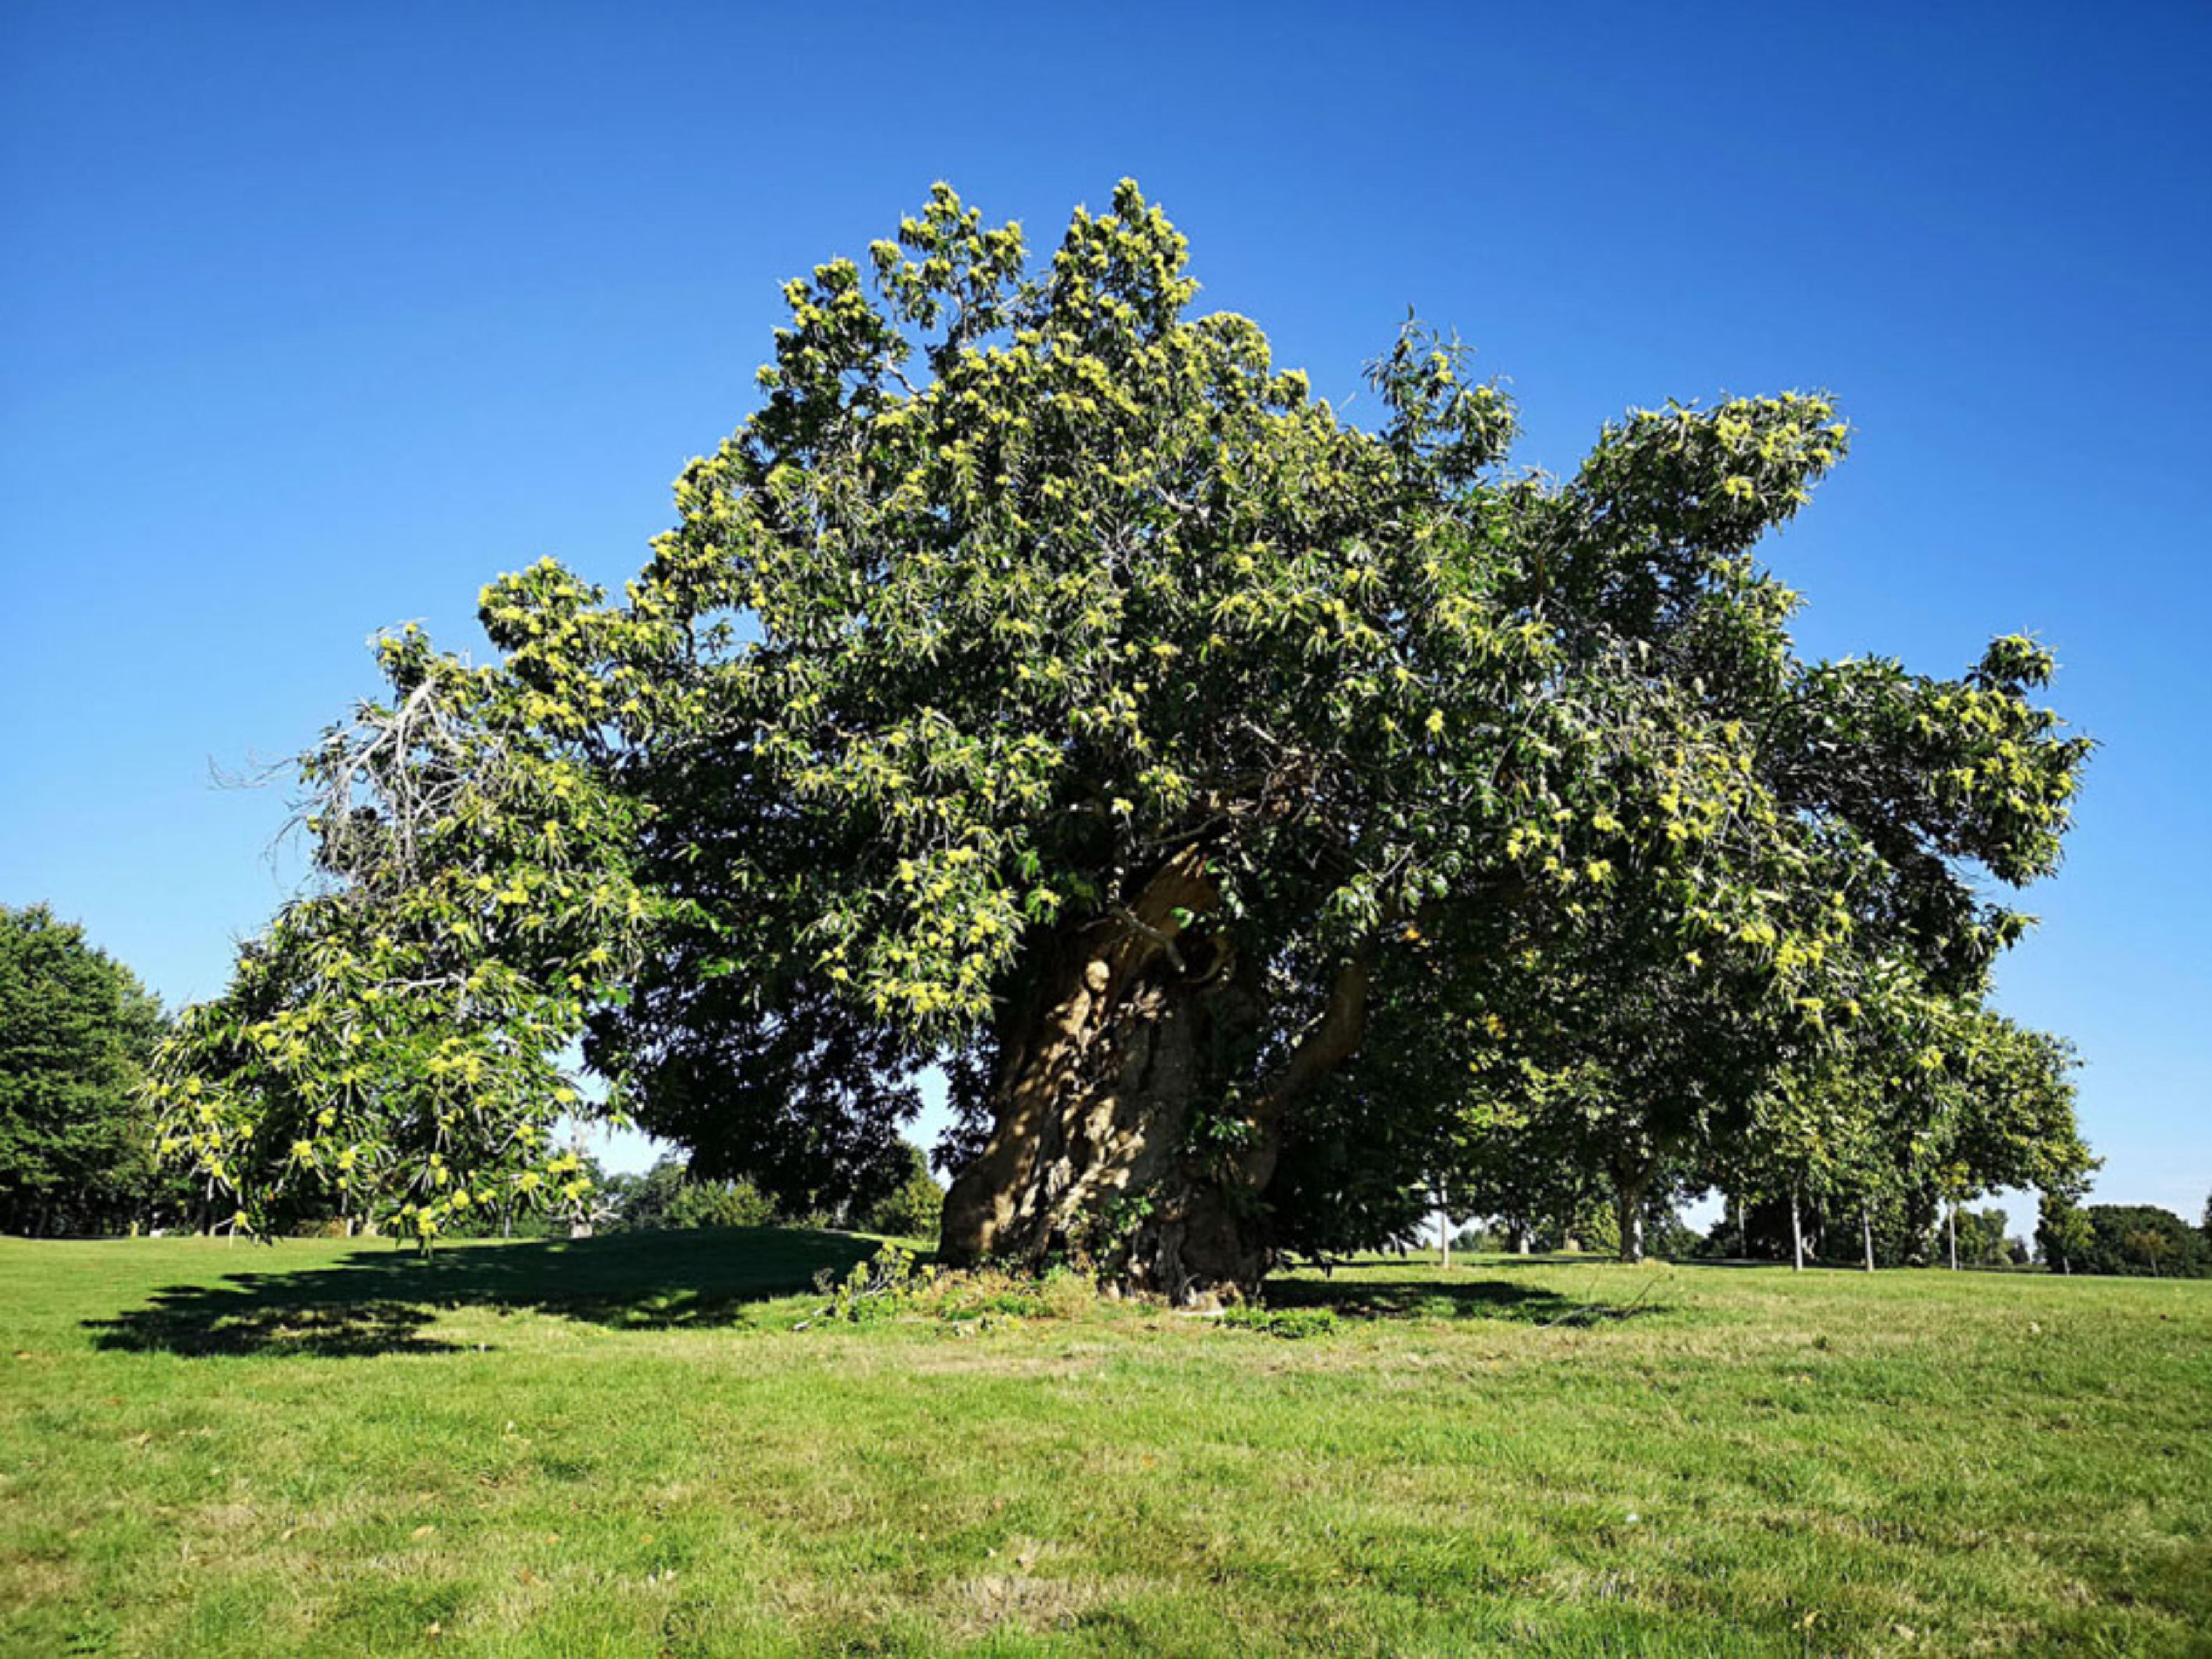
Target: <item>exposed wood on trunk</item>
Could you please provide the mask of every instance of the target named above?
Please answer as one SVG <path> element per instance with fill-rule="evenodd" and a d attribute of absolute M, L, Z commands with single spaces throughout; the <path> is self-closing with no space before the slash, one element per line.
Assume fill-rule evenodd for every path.
<path fill-rule="evenodd" d="M 1155 1188 L 1156 1205 L 1129 1241 L 1125 1270 L 1134 1284 L 1181 1305 L 1213 1305 L 1225 1297 L 1255 1297 L 1272 1259 L 1253 1206 L 1265 1190 L 1279 1160 L 1287 1113 L 1294 1103 L 1356 1050 L 1364 1036 L 1375 957 L 1371 943 L 1340 969 L 1327 1004 L 1261 1093 L 1249 1116 L 1248 1144 L 1223 1167 L 1200 1172 L 1177 1157 L 1188 1103 L 1164 1097 L 1158 1102 L 1154 1134 L 1170 1162 L 1168 1183 Z"/>
<path fill-rule="evenodd" d="M 1364 951 L 1341 969 L 1324 1006 L 1244 1110 L 1246 1134 L 1239 1149 L 1200 1168 L 1185 1137 L 1193 1109 L 1222 1097 L 1221 1057 L 1261 1030 L 1261 965 L 1240 961 L 1233 940 L 1217 932 L 1188 944 L 1188 925 L 1217 909 L 1219 897 L 1202 850 L 1192 848 L 1167 860 L 1129 902 L 1065 933 L 1042 995 L 1002 1032 L 989 1141 L 947 1193 L 940 1251 L 952 1263 L 1004 1259 L 1036 1265 L 1054 1252 L 1109 1254 L 1129 1285 L 1188 1306 L 1255 1292 L 1269 1261 L 1252 1202 L 1273 1178 L 1290 1106 L 1357 1048 L 1364 1033 L 1374 951 Z"/>
<path fill-rule="evenodd" d="M 1121 1002 L 1142 969 L 1183 927 L 1182 915 L 1209 912 L 1218 900 L 1200 852 L 1194 848 L 1168 861 L 1126 909 L 1127 920 L 1100 919 L 1063 937 L 1060 961 L 1043 1006 L 1024 1025 L 1005 1035 L 994 1092 L 994 1127 L 982 1153 L 956 1178 L 946 1197 L 942 1244 L 948 1259 L 967 1262 L 1007 1253 L 1023 1221 L 1022 1208 L 1053 1176 L 1047 1167 L 1064 1149 L 1073 1126 L 1066 1121 L 1086 1066 L 1104 1037 L 1111 1036 Z M 1111 1121 L 1094 1126 L 1110 1133 Z"/>
<path fill-rule="evenodd" d="M 1862 1214 L 1865 1271 L 1871 1273 L 1875 1271 L 1876 1267 L 1873 1230 L 1871 1223 L 1870 1209 L 1863 1207 Z"/>

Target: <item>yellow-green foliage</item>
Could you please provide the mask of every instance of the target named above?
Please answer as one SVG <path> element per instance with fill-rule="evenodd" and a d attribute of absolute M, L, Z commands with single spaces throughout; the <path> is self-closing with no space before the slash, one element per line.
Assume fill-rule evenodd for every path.
<path fill-rule="evenodd" d="M 1744 1121 L 1784 1066 L 1942 1073 L 1956 1085 L 1990 959 L 2025 924 L 1983 894 L 2051 871 L 2088 747 L 2037 700 L 2054 659 L 2030 638 L 2004 635 L 1960 677 L 1933 679 L 1883 659 L 1806 662 L 1787 631 L 1800 599 L 1758 557 L 1845 453 L 1850 428 L 1825 393 L 1790 392 L 1632 412 L 1564 479 L 1512 468 L 1513 406 L 1458 340 L 1409 324 L 1371 365 L 1372 413 L 1319 400 L 1249 318 L 1198 311 L 1186 240 L 1131 181 L 1102 213 L 1079 210 L 1046 258 L 940 185 L 895 237 L 791 283 L 757 409 L 678 481 L 674 523 L 617 598 L 548 562 L 491 583 L 480 613 L 499 659 L 480 666 L 402 629 L 379 650 L 387 694 L 357 708 L 301 761 L 319 884 L 243 953 L 229 993 L 185 1016 L 155 1071 L 167 1147 L 262 1224 L 299 1195 L 334 1194 L 427 1241 L 488 1210 L 588 1208 L 591 1182 L 547 1131 L 576 1102 L 561 1070 L 576 1041 L 648 1122 L 799 1213 L 830 1212 L 891 1186 L 882 1163 L 924 1060 L 988 1085 L 1009 1011 L 1030 1006 L 1073 940 L 1112 939 L 1150 883 L 1173 869 L 1186 898 L 1135 936 L 1219 950 L 1255 978 L 1188 1128 L 1216 1149 L 1295 1134 L 1367 1155 L 1287 1194 L 1236 1192 L 1232 1209 L 1291 1227 L 1348 1192 L 1410 1190 L 1468 1099 L 1612 1054 L 1684 1056 L 1680 1075 L 1610 1077 L 1617 1094 Z M 1287 1127 L 1267 1065 L 1352 982 L 1375 1046 L 1421 1060 L 1357 1104 L 1306 1088 Z M 1630 1127 L 1669 1150 L 1723 1137 L 1703 1121 Z M 1372 1209 L 1299 1240 L 1376 1230 Z M 1906 1142 L 1941 1113 L 1919 1101 Z"/>

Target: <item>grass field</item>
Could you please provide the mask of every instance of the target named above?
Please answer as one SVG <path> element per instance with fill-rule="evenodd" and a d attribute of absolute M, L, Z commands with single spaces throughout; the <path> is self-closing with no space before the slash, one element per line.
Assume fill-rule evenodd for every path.
<path fill-rule="evenodd" d="M 794 1331 L 815 1270 L 857 1260 L 868 1244 L 836 1236 L 760 1231 L 452 1248 L 428 1263 L 381 1243 L 0 1243 L 0 1651 L 169 1653 L 943 1651 L 1832 1652 L 2212 1652 L 2212 1284 L 1476 1260 L 1444 1273 L 1417 1260 L 1277 1282 L 1279 1300 L 1334 1307 L 1337 1329 L 1300 1341 L 1121 1306 L 977 1329 L 928 1320 Z"/>

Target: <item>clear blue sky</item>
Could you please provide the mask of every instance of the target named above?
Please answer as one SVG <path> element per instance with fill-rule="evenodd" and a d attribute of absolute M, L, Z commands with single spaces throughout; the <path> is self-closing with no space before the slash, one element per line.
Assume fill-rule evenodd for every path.
<path fill-rule="evenodd" d="M 1133 173 L 1190 234 L 1206 301 L 1255 316 L 1325 392 L 1345 395 L 1410 306 L 1475 342 L 1524 405 L 1524 459 L 1568 468 L 1602 420 L 1629 404 L 1790 386 L 1832 388 L 1861 430 L 1853 459 L 1769 556 L 1810 599 L 1804 645 L 1955 671 L 1996 631 L 2034 629 L 2059 648 L 2061 707 L 2101 744 L 2064 873 L 2032 898 L 2045 923 L 2003 970 L 2007 1008 L 2079 1040 L 2087 1132 L 2109 1160 L 2100 1195 L 2197 1212 L 2212 1184 L 2212 743 L 2199 630 L 2211 609 L 2212 10 L 2195 5 L 1704 9 L 1642 5 L 1091 7 L 9 4 L 0 9 L 0 902 L 51 902 L 175 1002 L 210 994 L 281 890 L 262 854 L 282 800 L 210 788 L 208 767 L 289 751 L 374 681 L 362 642 L 378 625 L 416 617 L 465 646 L 481 581 L 548 553 L 618 583 L 668 518 L 666 482 L 743 417 L 785 278 L 887 232 L 939 177 L 1048 246 L 1068 210 Z"/>

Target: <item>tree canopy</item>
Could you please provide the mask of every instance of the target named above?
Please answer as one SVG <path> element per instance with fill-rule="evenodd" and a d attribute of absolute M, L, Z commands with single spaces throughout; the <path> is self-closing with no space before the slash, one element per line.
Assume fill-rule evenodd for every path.
<path fill-rule="evenodd" d="M 138 1090 L 162 1019 L 159 1005 L 126 967 L 88 944 L 80 927 L 58 921 L 45 906 L 0 909 L 0 1231 L 14 1232 L 100 1231 L 142 1215 L 159 1194 L 150 1117 Z"/>
<path fill-rule="evenodd" d="M 1409 325 L 1370 370 L 1379 417 L 1354 425 L 1239 315 L 1196 313 L 1184 239 L 1127 182 L 1103 215 L 1079 211 L 1048 261 L 942 186 L 895 238 L 791 284 L 757 410 L 677 482 L 677 520 L 618 597 L 546 562 L 486 587 L 480 616 L 500 657 L 477 666 L 404 629 L 380 647 L 388 691 L 333 727 L 301 769 L 318 878 L 244 953 L 231 991 L 186 1016 L 161 1069 L 167 1137 L 254 1216 L 301 1183 L 346 1188 L 427 1238 L 470 1209 L 573 1187 L 550 1123 L 578 1105 L 562 1058 L 580 1036 L 617 1111 L 684 1141 L 701 1173 L 747 1176 L 787 1208 L 873 1203 L 906 1178 L 898 1138 L 924 1066 L 945 1067 L 957 1109 L 942 1243 L 951 1260 L 1081 1254 L 1137 1285 L 1184 1301 L 1249 1291 L 1273 1253 L 1368 1230 L 1504 1125 L 1569 1109 L 1624 1179 L 1754 1134 L 1796 1079 L 1847 1072 L 1923 1129 L 1979 1061 L 1989 968 L 2026 919 L 1988 895 L 2055 870 L 2087 744 L 2038 702 L 2053 659 L 2014 635 L 1952 679 L 1883 659 L 1802 660 L 1787 629 L 1799 601 L 1753 555 L 1845 453 L 1850 430 L 1826 395 L 1796 392 L 1631 410 L 1564 480 L 1512 466 L 1513 404 L 1457 341 Z"/>

